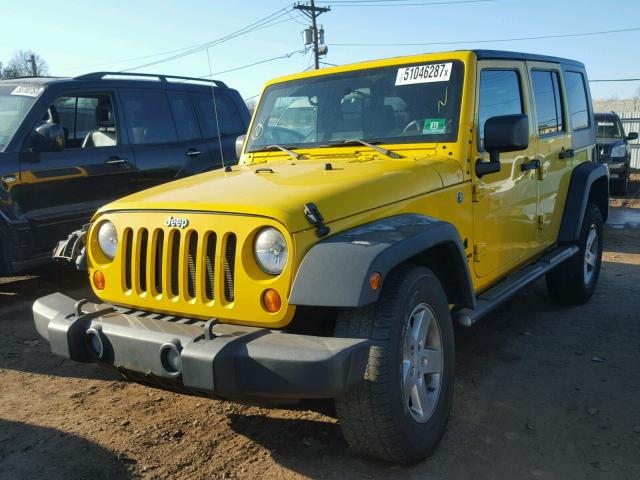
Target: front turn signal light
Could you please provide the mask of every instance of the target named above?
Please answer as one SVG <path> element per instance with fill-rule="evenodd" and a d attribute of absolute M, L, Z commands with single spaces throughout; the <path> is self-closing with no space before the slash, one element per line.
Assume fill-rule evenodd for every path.
<path fill-rule="evenodd" d="M 93 281 L 94 285 L 97 290 L 104 290 L 105 286 L 105 279 L 104 275 L 100 270 L 96 270 L 93 275 Z"/>
<path fill-rule="evenodd" d="M 279 294 L 276 290 L 272 289 L 268 289 L 263 292 L 262 298 L 262 302 L 266 310 L 271 313 L 275 313 L 279 311 L 282 303 L 281 298 Z"/>

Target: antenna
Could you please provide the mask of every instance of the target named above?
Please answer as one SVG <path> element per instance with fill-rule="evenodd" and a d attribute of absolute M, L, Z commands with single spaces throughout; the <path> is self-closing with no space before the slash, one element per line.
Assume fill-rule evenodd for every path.
<path fill-rule="evenodd" d="M 218 117 L 216 97 L 214 84 L 212 84 L 211 87 L 214 109 L 214 114 L 216 123 L 216 127 L 220 152 L 222 163 L 222 167 L 226 168 L 223 151 L 221 137 L 221 132 L 219 126 L 219 121 Z M 211 79 L 213 76 L 209 48 L 206 49 L 208 64 L 209 72 Z"/>

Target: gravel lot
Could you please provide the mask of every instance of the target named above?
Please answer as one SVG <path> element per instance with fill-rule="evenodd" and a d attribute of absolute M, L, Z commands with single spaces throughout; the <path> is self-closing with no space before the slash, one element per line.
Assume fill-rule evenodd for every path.
<path fill-rule="evenodd" d="M 0 473 L 1 479 L 158 478 L 356 478 L 455 479 L 459 478 L 640 479 L 640 200 L 615 200 L 606 234 L 605 253 L 599 286 L 593 299 L 586 305 L 568 308 L 551 303 L 541 280 L 473 328 L 457 330 L 457 376 L 454 410 L 446 436 L 434 457 L 414 467 L 400 467 L 358 458 L 348 450 L 334 419 L 303 407 L 297 410 L 266 409 L 178 395 L 121 381 L 118 376 L 93 365 L 76 364 L 51 355 L 32 327 L 31 301 L 57 289 L 77 298 L 90 295 L 84 275 L 57 267 L 33 276 L 0 279 Z M 635 181 L 637 199 L 640 182 Z"/>

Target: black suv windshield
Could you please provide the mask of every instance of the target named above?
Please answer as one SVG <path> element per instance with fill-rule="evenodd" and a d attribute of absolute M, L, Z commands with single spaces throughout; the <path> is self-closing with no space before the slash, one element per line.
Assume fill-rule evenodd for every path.
<path fill-rule="evenodd" d="M 620 127 L 620 123 L 615 117 L 611 116 L 602 116 L 596 115 L 597 129 L 597 139 L 603 139 L 601 138 L 612 139 L 622 139 L 623 135 Z"/>
<path fill-rule="evenodd" d="M 43 89 L 41 86 L 21 85 L 19 86 L 14 85 L 10 86 L 0 86 L 0 152 L 12 137 L 32 105 Z"/>
<path fill-rule="evenodd" d="M 311 77 L 273 85 L 267 88 L 260 103 L 247 144 L 247 151 L 254 151 L 276 144 L 297 148 L 339 144 L 349 140 L 357 139 L 381 143 L 407 143 L 452 142 L 457 140 L 464 67 L 461 61 L 445 61 L 393 66 Z"/>

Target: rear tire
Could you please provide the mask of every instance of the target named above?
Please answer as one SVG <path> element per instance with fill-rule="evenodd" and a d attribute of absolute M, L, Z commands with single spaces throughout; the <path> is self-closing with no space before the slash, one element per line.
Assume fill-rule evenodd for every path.
<path fill-rule="evenodd" d="M 364 382 L 336 401 L 336 411 L 344 436 L 351 447 L 362 454 L 393 462 L 408 464 L 420 461 L 433 453 L 444 433 L 452 403 L 453 395 L 455 350 L 453 329 L 447 299 L 439 280 L 429 269 L 405 264 L 393 271 L 385 281 L 379 300 L 376 304 L 361 308 L 345 309 L 338 315 L 335 330 L 336 337 L 368 338 L 372 341 Z"/>
<path fill-rule="evenodd" d="M 579 238 L 576 244 L 579 248 L 579 252 L 570 259 L 557 267 L 546 276 L 547 288 L 551 297 L 559 303 L 568 304 L 583 304 L 593 295 L 600 272 L 603 246 L 603 221 L 601 212 L 595 204 L 589 203 L 586 209 Z"/>

